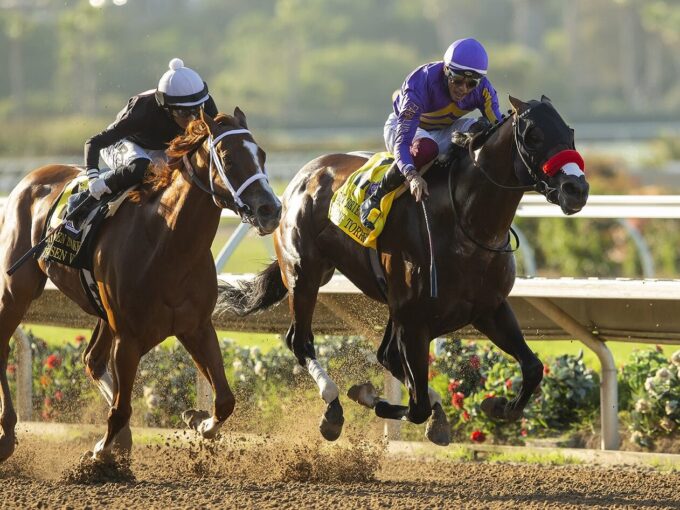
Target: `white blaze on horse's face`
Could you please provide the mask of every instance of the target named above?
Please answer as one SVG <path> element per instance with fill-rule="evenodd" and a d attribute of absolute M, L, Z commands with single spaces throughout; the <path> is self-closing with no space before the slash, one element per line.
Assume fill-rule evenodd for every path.
<path fill-rule="evenodd" d="M 257 144 L 247 140 L 243 140 L 244 147 L 249 150 L 253 158 L 254 165 L 258 172 L 265 173 L 264 169 L 260 165 L 258 154 L 259 148 Z"/>
<path fill-rule="evenodd" d="M 562 166 L 561 170 L 564 174 L 578 177 L 586 175 L 582 172 L 577 163 L 570 162 Z"/>

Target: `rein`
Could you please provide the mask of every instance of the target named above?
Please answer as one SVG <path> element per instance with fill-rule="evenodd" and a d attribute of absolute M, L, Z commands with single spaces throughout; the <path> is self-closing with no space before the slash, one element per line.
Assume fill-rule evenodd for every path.
<path fill-rule="evenodd" d="M 464 228 L 462 218 L 457 209 L 455 200 L 453 196 L 453 191 L 452 178 L 453 172 L 449 170 L 448 181 L 448 187 L 449 195 L 454 213 L 458 219 L 458 224 L 461 230 L 469 240 L 473 242 L 477 246 L 485 250 L 497 253 L 512 253 L 516 251 L 520 248 L 520 241 L 518 235 L 511 226 L 508 233 L 507 240 L 501 248 L 497 248 L 486 245 L 478 241 Z M 516 246 L 513 250 L 512 246 L 512 240 L 511 236 L 514 237 Z"/>

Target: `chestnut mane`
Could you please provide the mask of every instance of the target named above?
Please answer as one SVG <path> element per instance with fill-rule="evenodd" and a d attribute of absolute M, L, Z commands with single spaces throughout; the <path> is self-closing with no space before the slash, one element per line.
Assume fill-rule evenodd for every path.
<path fill-rule="evenodd" d="M 199 119 L 188 124 L 186 131 L 172 140 L 166 152 L 169 158 L 169 162 L 159 161 L 151 163 L 139 188 L 129 194 L 128 199 L 133 202 L 138 203 L 143 199 L 151 198 L 170 186 L 179 173 L 177 163 L 183 156 L 192 152 L 201 144 L 208 135 L 208 128 L 205 122 Z M 232 116 L 220 113 L 214 118 L 219 125 L 232 125 L 237 128 L 238 123 Z"/>

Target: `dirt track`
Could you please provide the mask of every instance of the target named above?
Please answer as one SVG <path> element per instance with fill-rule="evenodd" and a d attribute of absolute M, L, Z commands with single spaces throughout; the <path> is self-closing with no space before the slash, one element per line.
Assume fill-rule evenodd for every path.
<path fill-rule="evenodd" d="M 188 434 L 159 444 L 134 447 L 131 473 L 123 470 L 93 471 L 91 464 L 78 462 L 80 455 L 93 443 L 89 440 L 39 442 L 35 436 L 22 436 L 15 456 L 0 466 L 0 504 L 4 508 L 181 508 L 214 507 L 245 509 L 262 508 L 497 508 L 680 508 L 680 472 L 666 473 L 645 469 L 574 466 L 517 465 L 407 458 L 386 453 L 379 443 L 344 442 L 330 446 L 309 438 L 285 439 L 266 437 L 254 439 L 230 435 L 212 446 L 196 441 L 186 441 Z"/>

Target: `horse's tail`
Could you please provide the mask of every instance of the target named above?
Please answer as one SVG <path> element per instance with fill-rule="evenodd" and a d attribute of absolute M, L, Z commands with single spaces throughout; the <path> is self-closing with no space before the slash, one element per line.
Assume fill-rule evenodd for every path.
<path fill-rule="evenodd" d="M 288 292 L 283 282 L 278 261 L 275 260 L 263 271 L 248 281 L 240 281 L 237 286 L 224 282 L 218 283 L 218 301 L 216 307 L 217 312 L 225 311 L 243 316 L 266 309 L 282 300 Z"/>

